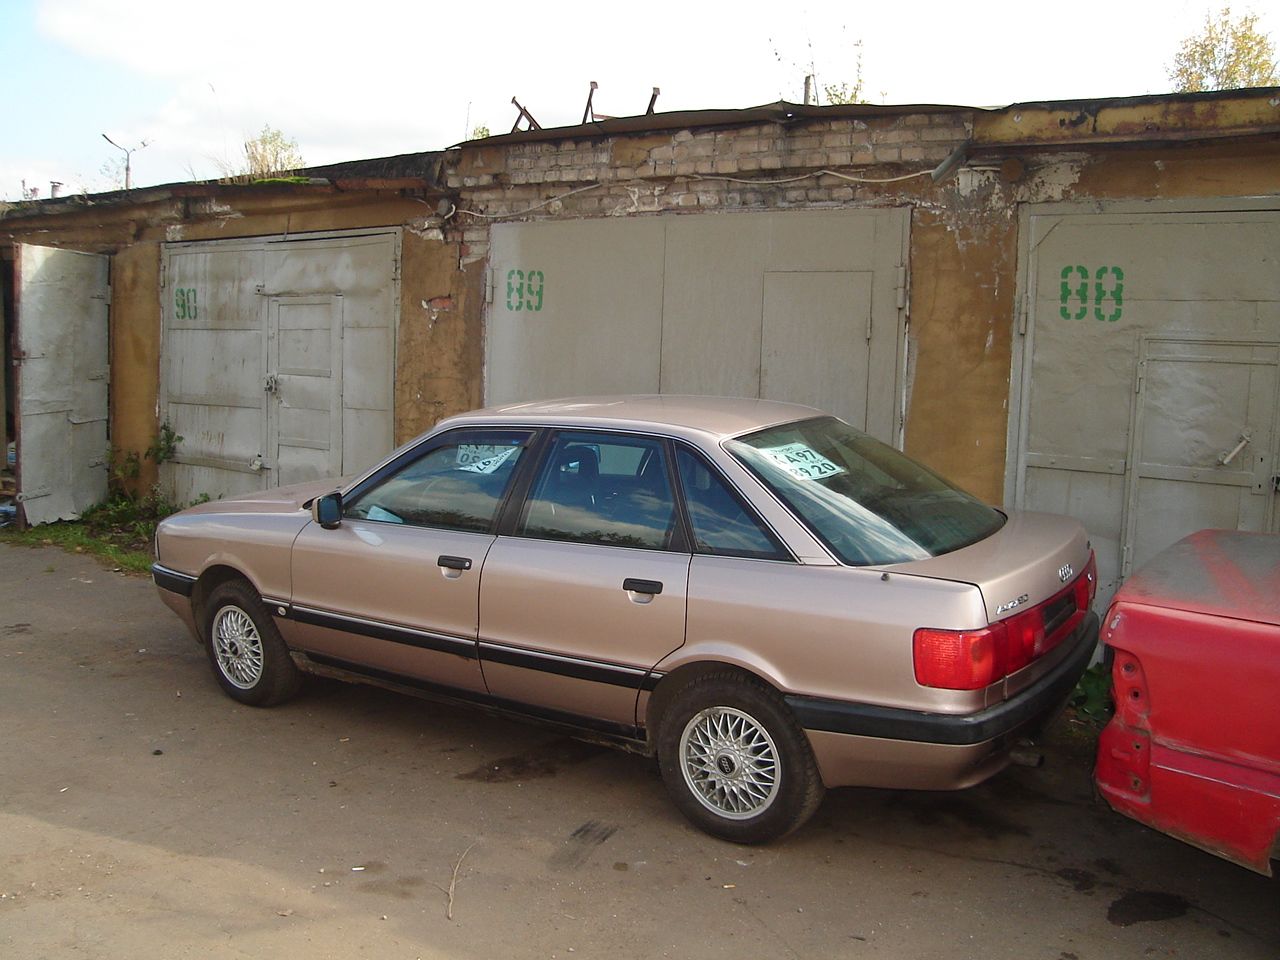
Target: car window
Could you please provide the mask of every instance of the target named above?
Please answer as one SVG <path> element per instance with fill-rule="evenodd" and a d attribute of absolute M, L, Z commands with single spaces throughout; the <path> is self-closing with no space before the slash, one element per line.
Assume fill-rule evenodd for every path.
<path fill-rule="evenodd" d="M 760 559 L 788 559 L 788 555 L 763 523 L 748 510 L 722 477 L 691 452 L 682 448 L 678 450 L 676 457 L 683 494 L 693 532 L 695 551 L 699 553 Z"/>
<path fill-rule="evenodd" d="M 773 427 L 728 442 L 725 447 L 788 505 L 834 552 L 842 562 L 855 565 L 893 563 L 922 559 L 954 551 L 990 536 L 1005 523 L 1004 515 L 957 488 L 902 453 L 834 418 L 823 417 Z"/>
<path fill-rule="evenodd" d="M 344 517 L 372 521 L 478 532 L 490 530 L 511 481 L 529 435 L 523 432 L 467 431 L 433 448 L 344 505 Z"/>
<path fill-rule="evenodd" d="M 674 503 L 661 442 L 647 438 L 618 435 L 563 432 L 556 436 L 533 484 L 516 532 L 520 536 L 650 549 L 670 549 L 676 528 Z"/>

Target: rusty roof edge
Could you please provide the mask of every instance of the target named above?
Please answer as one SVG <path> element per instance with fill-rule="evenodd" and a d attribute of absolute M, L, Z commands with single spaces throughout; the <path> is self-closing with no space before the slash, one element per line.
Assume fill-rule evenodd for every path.
<path fill-rule="evenodd" d="M 1177 93 L 1147 94 L 1121 97 L 1031 101 L 1017 102 L 1004 107 L 982 108 L 982 112 L 996 114 L 1034 109 L 1049 110 L 1077 110 L 1092 106 L 1100 109 L 1118 107 L 1137 106 L 1183 102 L 1194 103 L 1227 100 L 1248 100 L 1280 97 L 1280 86 L 1227 90 Z"/>
<path fill-rule="evenodd" d="M 518 131 L 455 144 L 449 149 L 556 140 L 590 139 L 621 134 L 726 126 L 739 126 L 770 122 L 789 123 L 808 119 L 859 118 L 927 113 L 969 113 L 983 108 L 938 104 L 858 104 L 817 106 L 778 101 L 771 104 L 742 108 L 676 111 L 604 119 L 583 124 Z"/>

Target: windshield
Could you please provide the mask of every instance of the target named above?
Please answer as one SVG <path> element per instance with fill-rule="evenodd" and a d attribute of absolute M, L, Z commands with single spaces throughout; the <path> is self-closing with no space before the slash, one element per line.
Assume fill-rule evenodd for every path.
<path fill-rule="evenodd" d="M 852 565 L 883 564 L 923 559 L 953 551 L 990 536 L 1004 524 L 1004 516 L 896 450 L 834 418 L 825 417 L 774 427 L 727 442 L 726 448 L 794 511 L 832 550 L 841 562 Z"/>

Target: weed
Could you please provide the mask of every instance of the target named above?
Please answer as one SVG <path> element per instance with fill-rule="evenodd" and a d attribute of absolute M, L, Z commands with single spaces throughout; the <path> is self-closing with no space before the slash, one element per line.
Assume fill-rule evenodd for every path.
<path fill-rule="evenodd" d="M 1111 675 L 1109 667 L 1103 662 L 1089 667 L 1081 678 L 1072 694 L 1070 703 L 1079 718 L 1092 723 L 1100 728 L 1108 721 L 1114 710 L 1111 694 Z"/>

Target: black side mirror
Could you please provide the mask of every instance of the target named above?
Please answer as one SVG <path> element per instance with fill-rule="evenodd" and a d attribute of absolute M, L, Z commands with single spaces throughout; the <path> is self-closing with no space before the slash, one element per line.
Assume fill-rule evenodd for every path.
<path fill-rule="evenodd" d="M 341 493 L 335 492 L 316 498 L 312 503 L 312 519 L 324 529 L 334 529 L 340 525 L 342 516 L 342 498 Z"/>

